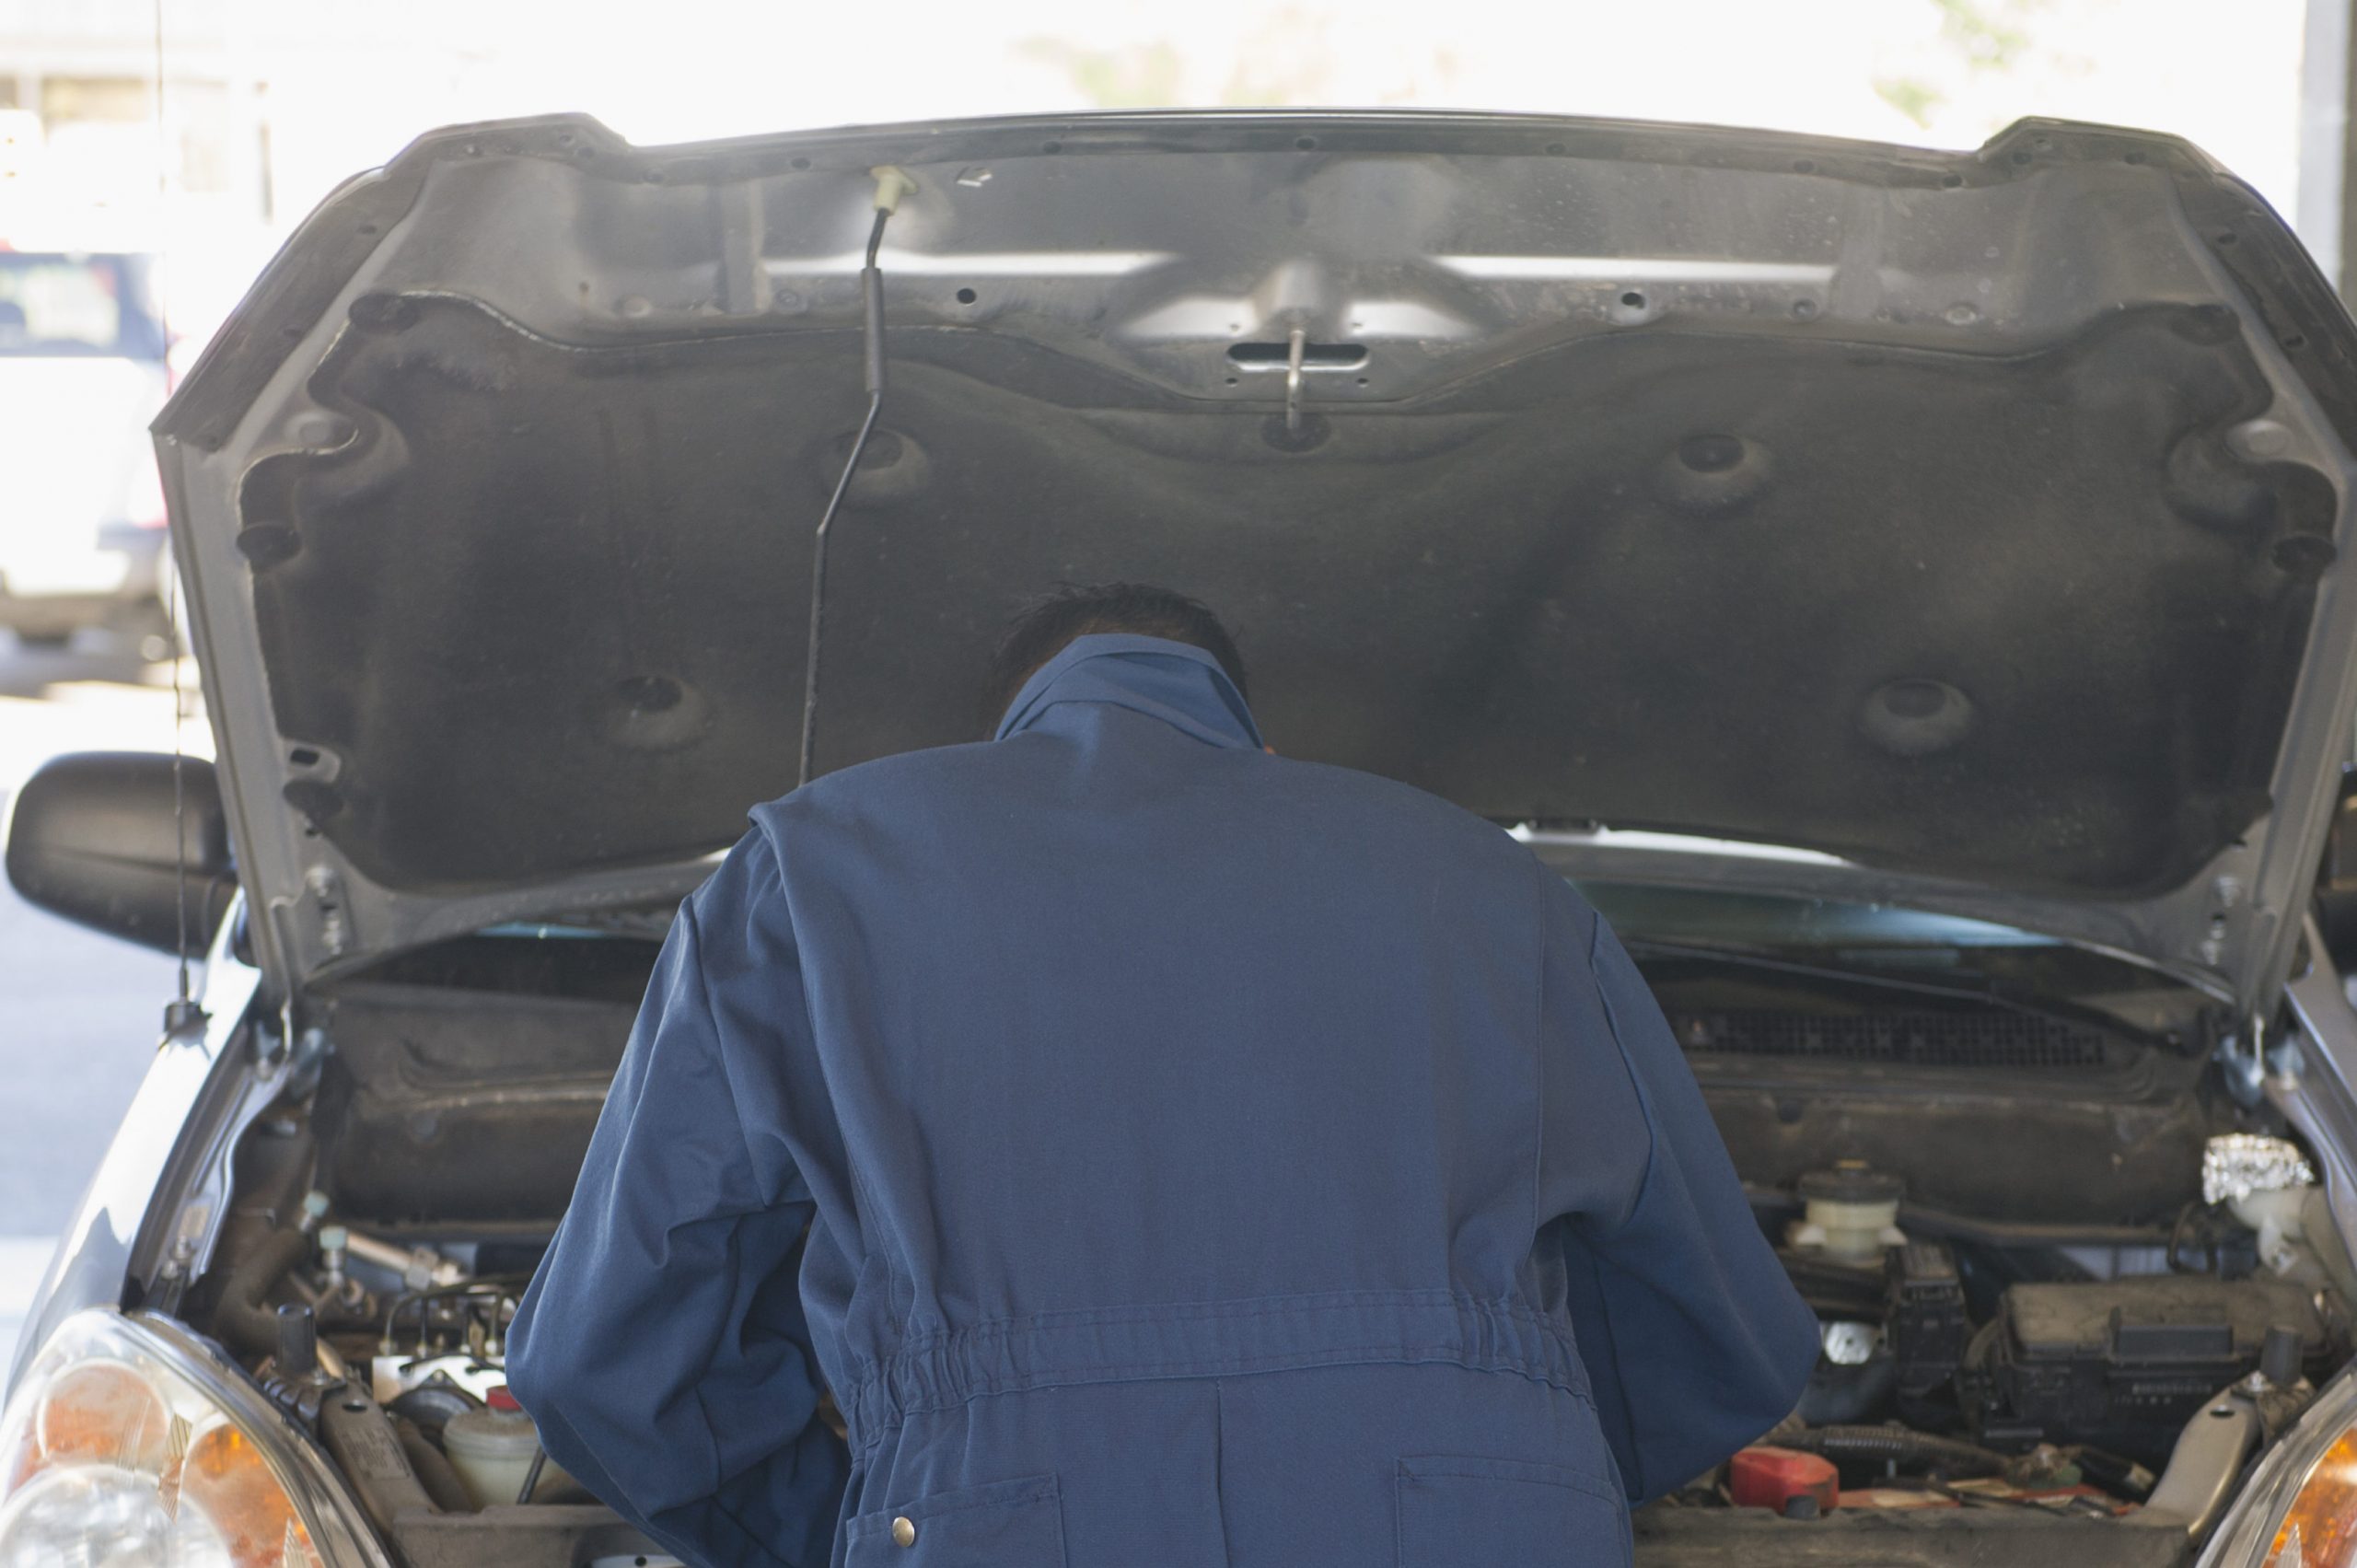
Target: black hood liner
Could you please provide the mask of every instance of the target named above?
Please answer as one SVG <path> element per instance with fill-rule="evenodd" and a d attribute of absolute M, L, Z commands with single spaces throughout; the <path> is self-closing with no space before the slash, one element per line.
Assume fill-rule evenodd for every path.
<path fill-rule="evenodd" d="M 2222 437 L 2270 398 L 2230 311 L 2163 306 L 2113 315 L 2065 345 L 2018 359 L 1649 331 L 1571 342 L 1412 404 L 1312 412 L 1298 437 L 1275 415 L 1199 403 L 985 331 L 899 329 L 880 436 L 839 520 L 831 570 L 820 767 L 981 736 L 984 656 L 1019 601 L 1057 580 L 1144 579 L 1202 597 L 1232 624 L 1276 749 L 1396 776 L 1497 819 L 1666 827 L 1824 850 L 1894 869 L 2080 895 L 2132 896 L 2178 886 L 2260 817 L 2331 536 L 2335 496 L 2312 469 L 2242 464 Z M 810 531 L 862 401 L 856 334 L 803 331 L 593 347 L 548 342 L 465 299 L 362 296 L 309 390 L 359 427 L 343 448 L 262 459 L 245 478 L 242 529 L 279 730 L 336 761 L 288 797 L 366 876 L 396 889 L 456 890 L 693 854 L 734 841 L 749 806 L 795 784 Z"/>

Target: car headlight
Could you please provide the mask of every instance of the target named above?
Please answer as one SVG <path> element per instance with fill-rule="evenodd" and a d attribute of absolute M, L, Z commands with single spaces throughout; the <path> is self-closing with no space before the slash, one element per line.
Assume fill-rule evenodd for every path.
<path fill-rule="evenodd" d="M 2256 1468 L 2200 1559 L 2202 1568 L 2357 1568 L 2357 1374 L 2344 1373 L 2331 1383 Z"/>
<path fill-rule="evenodd" d="M 252 1386 L 215 1362 L 197 1341 L 170 1321 L 92 1308 L 66 1319 L 29 1365 L 0 1421 L 0 1568 L 388 1568 L 327 1462 Z"/>

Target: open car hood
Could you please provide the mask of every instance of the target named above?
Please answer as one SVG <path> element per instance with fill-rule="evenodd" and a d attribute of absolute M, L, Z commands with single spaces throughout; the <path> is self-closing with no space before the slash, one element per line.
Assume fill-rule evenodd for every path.
<path fill-rule="evenodd" d="M 1221 112 L 928 124 L 640 149 L 575 116 L 437 132 L 329 199 L 272 265 L 155 425 L 260 949 L 282 984 L 497 921 L 643 905 L 690 887 L 757 803 L 795 784 L 812 528 L 864 409 L 858 272 L 877 164 L 914 176 L 882 250 L 892 385 L 832 543 L 819 769 L 981 735 L 982 656 L 1020 601 L 1057 580 L 1148 579 L 1206 598 L 1234 625 L 1277 749 L 1392 775 L 1514 824 L 1571 868 L 1822 889 L 1990 917 L 2145 958 L 2248 1008 L 2267 1005 L 2287 971 L 2356 705 L 2349 517 L 2357 353 L 2348 317 L 2275 214 L 2193 147 L 2155 134 L 2030 122 L 1963 156 L 1750 132 L 1488 115 Z M 1294 331 L 1306 343 L 1291 416 L 1286 360 Z"/>

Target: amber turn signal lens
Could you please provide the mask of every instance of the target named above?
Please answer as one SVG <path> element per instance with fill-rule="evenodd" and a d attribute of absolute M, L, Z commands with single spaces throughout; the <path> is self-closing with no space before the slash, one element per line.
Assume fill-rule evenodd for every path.
<path fill-rule="evenodd" d="M 233 1427 L 219 1426 L 207 1433 L 189 1453 L 181 1483 L 181 1503 L 200 1508 L 221 1536 L 232 1562 L 242 1568 L 316 1568 L 319 1559 L 290 1500 L 250 1439 Z"/>
<path fill-rule="evenodd" d="M 2357 1560 L 2357 1430 L 2344 1431 L 2323 1454 L 2303 1482 L 2276 1533 L 2265 1561 L 2269 1568 L 2350 1568 Z"/>

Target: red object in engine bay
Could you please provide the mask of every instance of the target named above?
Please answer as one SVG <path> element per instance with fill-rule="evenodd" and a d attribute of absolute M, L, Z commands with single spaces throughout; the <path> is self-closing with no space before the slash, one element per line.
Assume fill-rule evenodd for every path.
<path fill-rule="evenodd" d="M 1833 1512 L 1840 1501 L 1838 1470 L 1831 1462 L 1819 1456 L 1767 1446 L 1754 1446 L 1736 1452 L 1730 1464 L 1729 1493 L 1736 1506 L 1762 1507 L 1783 1513 L 1795 1497 L 1812 1497 L 1820 1515 Z"/>

